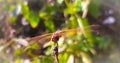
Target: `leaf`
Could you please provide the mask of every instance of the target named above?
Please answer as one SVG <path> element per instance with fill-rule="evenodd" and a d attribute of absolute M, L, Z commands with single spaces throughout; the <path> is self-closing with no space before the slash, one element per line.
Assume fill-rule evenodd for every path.
<path fill-rule="evenodd" d="M 30 62 L 33 63 L 42 63 L 40 62 L 41 60 L 37 58 L 36 58 L 35 57 L 33 61 Z"/>
<path fill-rule="evenodd" d="M 69 4 L 68 7 L 63 11 L 67 14 L 73 14 L 77 12 L 77 9 L 72 5 L 74 4 Z"/>
<path fill-rule="evenodd" d="M 47 56 L 45 57 L 44 57 L 41 59 L 41 63 L 54 63 L 53 60 L 54 62 L 53 58 L 49 57 L 51 56 Z"/>
<path fill-rule="evenodd" d="M 54 45 L 54 42 L 51 41 L 47 43 L 43 46 L 46 47 Z"/>
<path fill-rule="evenodd" d="M 51 16 L 55 14 L 55 8 L 52 4 L 48 4 L 44 9 L 44 11 L 48 14 L 46 15 Z"/>
<path fill-rule="evenodd" d="M 22 54 L 23 52 L 24 51 L 20 48 L 19 48 L 15 50 L 14 52 L 15 56 L 16 54 L 17 56 Z"/>
<path fill-rule="evenodd" d="M 89 12 L 88 10 L 88 12 L 94 17 L 97 18 L 99 16 L 100 8 L 101 0 L 91 0 L 91 2 L 89 6 L 88 7 Z"/>
<path fill-rule="evenodd" d="M 13 16 L 9 18 L 9 22 L 12 24 L 14 24 L 16 19 L 16 16 Z"/>
<path fill-rule="evenodd" d="M 77 9 L 77 13 L 79 11 L 82 11 L 82 7 L 81 2 L 83 1 L 79 0 L 75 0 L 75 2 L 73 3 L 74 7 Z"/>
<path fill-rule="evenodd" d="M 47 13 L 42 11 L 40 12 L 39 13 L 39 17 L 44 18 L 45 18 L 47 14 L 45 14 Z"/>
<path fill-rule="evenodd" d="M 39 47 L 38 43 L 34 43 L 30 45 L 29 48 L 34 49 L 38 49 Z"/>
<path fill-rule="evenodd" d="M 104 48 L 104 49 L 108 47 L 111 41 L 110 37 L 108 36 L 105 36 L 101 37 L 95 37 L 96 41 L 99 45 L 98 47 L 100 48 Z"/>
<path fill-rule="evenodd" d="M 81 0 L 75 0 L 76 1 L 72 3 L 68 3 L 66 4 L 67 6 L 67 8 L 63 11 L 67 14 L 76 14 L 74 13 L 78 12 L 82 10 Z"/>
<path fill-rule="evenodd" d="M 22 13 L 27 20 L 29 17 L 29 13 L 30 11 L 27 5 L 23 3 L 21 4 L 22 12 Z"/>
<path fill-rule="evenodd" d="M 59 61 L 60 59 L 59 63 L 66 63 L 68 58 L 68 53 L 62 53 L 58 55 Z"/>
<path fill-rule="evenodd" d="M 73 15 L 69 18 L 68 26 L 71 28 L 79 27 L 78 26 L 78 25 L 77 21 Z"/>
<path fill-rule="evenodd" d="M 79 45 L 82 46 L 80 48 L 84 51 L 89 51 L 91 47 L 87 42 L 83 42 Z"/>
<path fill-rule="evenodd" d="M 40 21 L 39 19 L 39 15 L 38 14 L 34 12 L 30 12 L 28 20 L 29 20 L 30 25 L 34 28 L 36 28 L 38 25 Z"/>
<path fill-rule="evenodd" d="M 51 32 L 55 31 L 55 29 L 53 21 L 51 20 L 46 19 L 44 22 L 45 25 L 47 29 Z"/>
<path fill-rule="evenodd" d="M 9 11 L 13 11 L 14 10 L 16 6 L 15 5 L 11 5 L 10 7 L 9 5 Z"/>
<path fill-rule="evenodd" d="M 26 4 L 22 4 L 22 12 L 24 16 L 28 21 L 32 27 L 32 28 L 36 28 L 38 25 L 40 21 L 39 18 L 39 14 L 35 13 L 37 12 L 32 11 L 31 12 Z"/>
<path fill-rule="evenodd" d="M 21 63 L 20 59 L 17 58 L 15 61 L 15 63 Z"/>
<path fill-rule="evenodd" d="M 90 31 L 89 25 L 86 19 L 79 17 L 77 17 L 78 22 L 79 26 L 81 29 L 81 31 L 84 35 L 87 40 L 88 40 L 89 44 L 91 44 L 92 47 L 93 45 L 93 41 L 94 43 L 92 35 Z"/>
<path fill-rule="evenodd" d="M 3 63 L 10 63 L 8 62 L 10 61 L 7 60 L 3 61 Z"/>

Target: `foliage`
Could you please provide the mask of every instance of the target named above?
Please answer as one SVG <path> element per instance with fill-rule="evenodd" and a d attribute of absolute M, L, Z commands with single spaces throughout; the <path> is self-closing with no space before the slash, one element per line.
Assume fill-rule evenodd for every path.
<path fill-rule="evenodd" d="M 92 63 L 91 53 L 93 56 L 96 52 L 96 44 L 98 44 L 98 49 L 100 46 L 100 48 L 104 46 L 104 47 L 108 45 L 110 40 L 109 41 L 109 36 L 107 40 L 106 37 L 94 36 L 91 31 L 90 26 L 88 22 L 87 18 L 83 18 L 81 15 L 82 12 L 84 12 L 83 10 L 82 3 L 86 1 L 84 0 L 73 0 L 75 1 L 69 0 L 58 0 L 54 3 L 49 3 L 45 5 L 37 12 L 33 10 L 30 9 L 26 3 L 22 2 L 21 5 L 22 12 L 23 16 L 29 23 L 32 28 L 35 28 L 40 25 L 39 24 L 42 18 L 44 21 L 44 23 L 43 23 L 48 31 L 50 32 L 54 32 L 55 30 L 55 25 L 54 20 L 55 14 L 57 14 L 59 12 L 66 16 L 63 17 L 65 22 L 60 25 L 66 24 L 64 25 L 66 26 L 62 27 L 62 30 L 66 29 L 69 30 L 70 28 L 73 29 L 78 28 L 81 30 L 77 31 L 75 30 L 73 31 L 68 31 L 64 34 L 60 38 L 58 42 L 59 44 L 59 53 L 58 57 L 59 59 L 59 63 L 65 63 L 73 61 L 72 63 Z M 20 46 L 18 41 L 17 46 L 16 43 L 15 43 L 10 46 L 14 49 L 14 57 L 11 57 L 15 59 L 14 63 L 22 63 L 23 60 L 24 62 L 27 56 L 27 59 L 29 59 L 29 63 L 53 63 L 54 61 L 53 55 L 52 52 L 53 51 L 52 49 L 53 43 L 51 46 L 51 42 L 41 45 L 39 45 L 39 41 L 33 41 L 33 43 L 30 43 L 26 46 L 21 45 L 22 42 L 25 44 L 24 42 L 25 41 L 20 41 Z M 96 0 L 93 0 L 90 5 L 89 8 L 90 11 L 89 12 L 92 16 L 97 17 L 99 12 L 98 13 L 99 8 L 99 4 L 97 5 L 95 5 L 93 4 L 97 2 L 93 2 Z M 3 59 L 4 62 L 2 63 L 7 63 L 11 62 L 9 60 Z M 16 17 L 11 17 L 11 20 L 15 20 Z M 7 47 L 5 46 L 0 46 L 3 47 Z M 13 9 L 13 7 L 10 8 Z M 13 40 L 15 39 L 13 38 L 12 38 Z M 5 53 L 0 54 L 1 55 Z M 42 37 L 45 38 L 47 37 Z M 61 17 L 60 19 L 62 19 Z M 12 23 L 14 23 L 13 21 Z M 42 42 L 42 39 L 41 40 Z M 9 44 L 9 41 L 8 42 Z"/>
<path fill-rule="evenodd" d="M 100 15 L 99 12 L 100 9 L 99 9 L 101 1 L 102 0 L 96 1 L 98 0 L 90 0 L 92 1 L 89 6 L 88 9 L 89 9 L 89 13 L 94 17 L 96 18 Z"/>
<path fill-rule="evenodd" d="M 40 20 L 39 21 L 39 16 L 36 12 L 30 11 L 30 10 L 27 5 L 23 3 L 21 6 L 22 6 L 22 13 L 27 20 L 28 20 L 30 24 L 33 28 L 37 27 L 38 24 Z"/>

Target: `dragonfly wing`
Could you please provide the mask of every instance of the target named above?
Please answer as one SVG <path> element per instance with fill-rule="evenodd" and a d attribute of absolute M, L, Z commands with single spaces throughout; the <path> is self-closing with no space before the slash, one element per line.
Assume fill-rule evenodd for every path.
<path fill-rule="evenodd" d="M 51 33 L 47 34 L 46 34 L 38 36 L 33 37 L 28 40 L 28 42 L 35 41 L 43 40 L 44 39 L 48 36 L 51 36 L 53 34 Z"/>
<path fill-rule="evenodd" d="M 28 42 L 33 43 L 35 42 L 38 43 L 39 46 L 41 47 L 45 46 L 43 45 L 47 43 L 51 40 L 52 33 L 47 34 L 42 35 L 34 37 L 33 37 L 28 40 Z"/>
<path fill-rule="evenodd" d="M 50 42 L 51 38 L 51 35 L 47 36 L 43 38 L 42 37 L 39 41 L 38 39 L 38 43 L 42 46 L 46 43 Z"/>

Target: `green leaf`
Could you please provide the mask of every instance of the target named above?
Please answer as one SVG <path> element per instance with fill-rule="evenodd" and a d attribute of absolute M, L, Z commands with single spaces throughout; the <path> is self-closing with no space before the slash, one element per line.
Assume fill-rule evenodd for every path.
<path fill-rule="evenodd" d="M 101 37 L 95 37 L 96 41 L 99 45 L 100 48 L 104 48 L 104 49 L 108 47 L 111 41 L 109 36 L 105 36 Z"/>
<path fill-rule="evenodd" d="M 34 49 L 38 49 L 39 47 L 38 43 L 32 43 L 29 47 L 29 48 Z"/>
<path fill-rule="evenodd" d="M 77 12 L 77 9 L 72 5 L 74 4 L 69 4 L 68 7 L 63 11 L 67 14 L 73 14 Z"/>
<path fill-rule="evenodd" d="M 78 25 L 77 21 L 73 15 L 69 18 L 68 26 L 71 28 L 79 27 L 78 26 Z"/>
<path fill-rule="evenodd" d="M 30 62 L 33 63 L 42 63 L 40 62 L 41 60 L 37 58 L 36 58 L 35 57 L 33 61 Z"/>
<path fill-rule="evenodd" d="M 54 24 L 52 20 L 48 20 L 48 19 L 44 21 L 44 23 L 47 29 L 51 32 L 55 31 L 55 29 Z"/>
<path fill-rule="evenodd" d="M 32 28 L 36 28 L 38 25 L 40 21 L 39 18 L 39 14 L 35 13 L 37 12 L 32 11 L 31 12 L 26 4 L 22 4 L 21 7 L 22 5 L 22 11 L 23 15 L 28 21 L 32 27 Z"/>
<path fill-rule="evenodd" d="M 20 59 L 17 58 L 15 61 L 15 63 L 21 63 Z"/>
<path fill-rule="evenodd" d="M 34 12 L 30 12 L 29 18 L 28 18 L 30 25 L 34 28 L 36 28 L 38 25 L 40 21 L 39 19 L 39 15 L 38 14 Z"/>
<path fill-rule="evenodd" d="M 14 52 L 15 56 L 16 54 L 17 56 L 22 54 L 23 52 L 24 51 L 20 48 L 19 48 L 15 50 Z"/>
<path fill-rule="evenodd" d="M 23 3 L 21 4 L 22 12 L 22 13 L 27 20 L 29 17 L 29 13 L 30 11 L 27 5 Z"/>
<path fill-rule="evenodd" d="M 79 11 L 82 11 L 82 7 L 81 2 L 83 1 L 79 0 L 75 0 L 75 3 L 74 1 L 73 6 L 77 9 L 77 13 Z"/>
<path fill-rule="evenodd" d="M 67 14 L 76 14 L 74 13 L 78 12 L 82 10 L 81 0 L 75 0 L 75 2 L 71 3 L 67 3 L 67 8 L 63 11 Z"/>
<path fill-rule="evenodd" d="M 83 42 L 79 44 L 80 47 L 82 51 L 86 51 L 86 52 L 90 50 L 92 48 L 87 42 Z"/>
<path fill-rule="evenodd" d="M 8 60 L 4 60 L 3 63 L 9 63 L 9 61 Z"/>
<path fill-rule="evenodd" d="M 55 14 L 55 8 L 52 4 L 48 4 L 44 9 L 44 11 L 48 14 L 46 15 L 51 16 Z"/>
<path fill-rule="evenodd" d="M 54 45 L 54 42 L 51 41 L 47 43 L 43 46 L 46 47 Z"/>
<path fill-rule="evenodd" d="M 59 61 L 60 59 L 59 63 L 67 63 L 68 55 L 68 53 L 62 53 L 58 55 Z"/>
<path fill-rule="evenodd" d="M 99 16 L 100 8 L 101 0 L 91 0 L 91 2 L 89 6 L 88 7 L 89 12 L 88 10 L 88 12 L 94 17 L 97 18 Z"/>
<path fill-rule="evenodd" d="M 53 60 L 54 62 L 53 58 L 49 57 L 51 56 L 47 56 L 45 57 L 44 57 L 41 59 L 41 63 L 54 63 Z"/>
<path fill-rule="evenodd" d="M 39 13 L 39 17 L 41 18 L 45 18 L 47 14 L 45 14 L 47 13 L 42 11 L 40 12 Z"/>
<path fill-rule="evenodd" d="M 89 43 L 89 45 L 90 43 L 92 47 L 93 45 L 93 41 L 94 43 L 93 39 L 89 26 L 88 21 L 86 19 L 79 17 L 77 17 L 78 23 L 79 23 L 79 27 L 80 27 L 82 32 Z"/>
<path fill-rule="evenodd" d="M 14 24 L 16 20 L 16 16 L 13 16 L 9 18 L 9 22 L 13 24 Z"/>
<path fill-rule="evenodd" d="M 9 11 L 13 11 L 14 10 L 16 6 L 14 5 L 10 5 L 9 7 Z"/>

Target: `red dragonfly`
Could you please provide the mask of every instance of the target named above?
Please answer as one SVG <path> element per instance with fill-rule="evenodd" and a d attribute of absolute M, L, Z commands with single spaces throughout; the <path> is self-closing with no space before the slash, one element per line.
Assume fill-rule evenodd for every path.
<path fill-rule="evenodd" d="M 58 38 L 60 36 L 61 36 L 69 32 L 73 32 L 78 31 L 81 29 L 79 28 L 74 28 L 76 29 L 64 30 L 59 30 L 53 33 L 50 33 L 37 36 L 33 37 L 28 40 L 28 42 L 36 41 L 42 44 L 43 44 L 52 40 L 55 40 L 51 38 L 59 39 Z M 58 36 L 58 37 L 57 37 L 57 36 Z"/>
<path fill-rule="evenodd" d="M 53 40 L 53 41 L 57 41 L 59 38 L 61 36 L 69 32 L 73 32 L 78 31 L 81 29 L 79 28 L 75 28 L 77 29 L 64 30 L 59 30 L 54 33 L 50 33 L 46 34 L 33 37 L 27 40 L 29 42 L 31 43 L 29 44 L 34 43 L 38 43 L 39 47 L 37 50 L 33 50 L 33 52 L 31 53 L 38 54 L 42 54 L 44 49 L 47 47 L 44 47 L 45 44 Z M 27 50 L 26 48 L 25 50 Z"/>
<path fill-rule="evenodd" d="M 75 28 L 75 29 L 68 29 L 68 30 L 58 30 L 58 31 L 56 31 L 55 33 L 48 33 L 48 34 L 43 34 L 43 35 L 36 36 L 29 39 L 28 39 L 28 42 L 30 42 L 31 43 L 32 42 L 33 43 L 33 42 L 37 42 L 40 45 L 40 49 L 42 49 L 42 50 L 34 50 L 34 52 L 35 54 L 39 54 L 44 51 L 42 51 L 45 48 L 43 47 L 45 44 L 53 40 L 54 41 L 58 40 L 60 36 L 63 36 L 69 33 L 71 33 L 74 34 L 78 32 L 81 32 L 81 29 L 80 28 Z M 96 26 L 90 26 L 90 28 L 92 28 L 91 32 L 94 32 L 95 31 L 96 32 L 97 30 L 96 29 L 97 27 Z M 88 28 L 88 27 L 85 27 Z M 40 53 L 39 53 L 40 52 Z"/>
<path fill-rule="evenodd" d="M 53 39 L 55 35 L 60 36 L 64 35 L 70 32 L 73 32 L 74 33 L 78 31 L 82 31 L 81 30 L 80 28 L 75 28 L 75 29 L 61 30 L 59 30 L 54 33 L 50 33 L 37 36 L 33 37 L 28 40 L 28 42 L 36 41 L 42 44 L 42 45 L 45 44 L 45 43 L 50 41 L 51 39 L 52 41 L 52 37 Z M 96 25 L 93 25 L 89 27 L 93 30 L 90 31 L 95 32 L 99 29 L 99 28 L 98 24 L 96 27 Z M 87 26 L 86 28 L 88 28 Z M 56 37 L 56 39 L 57 39 L 57 38 Z"/>

